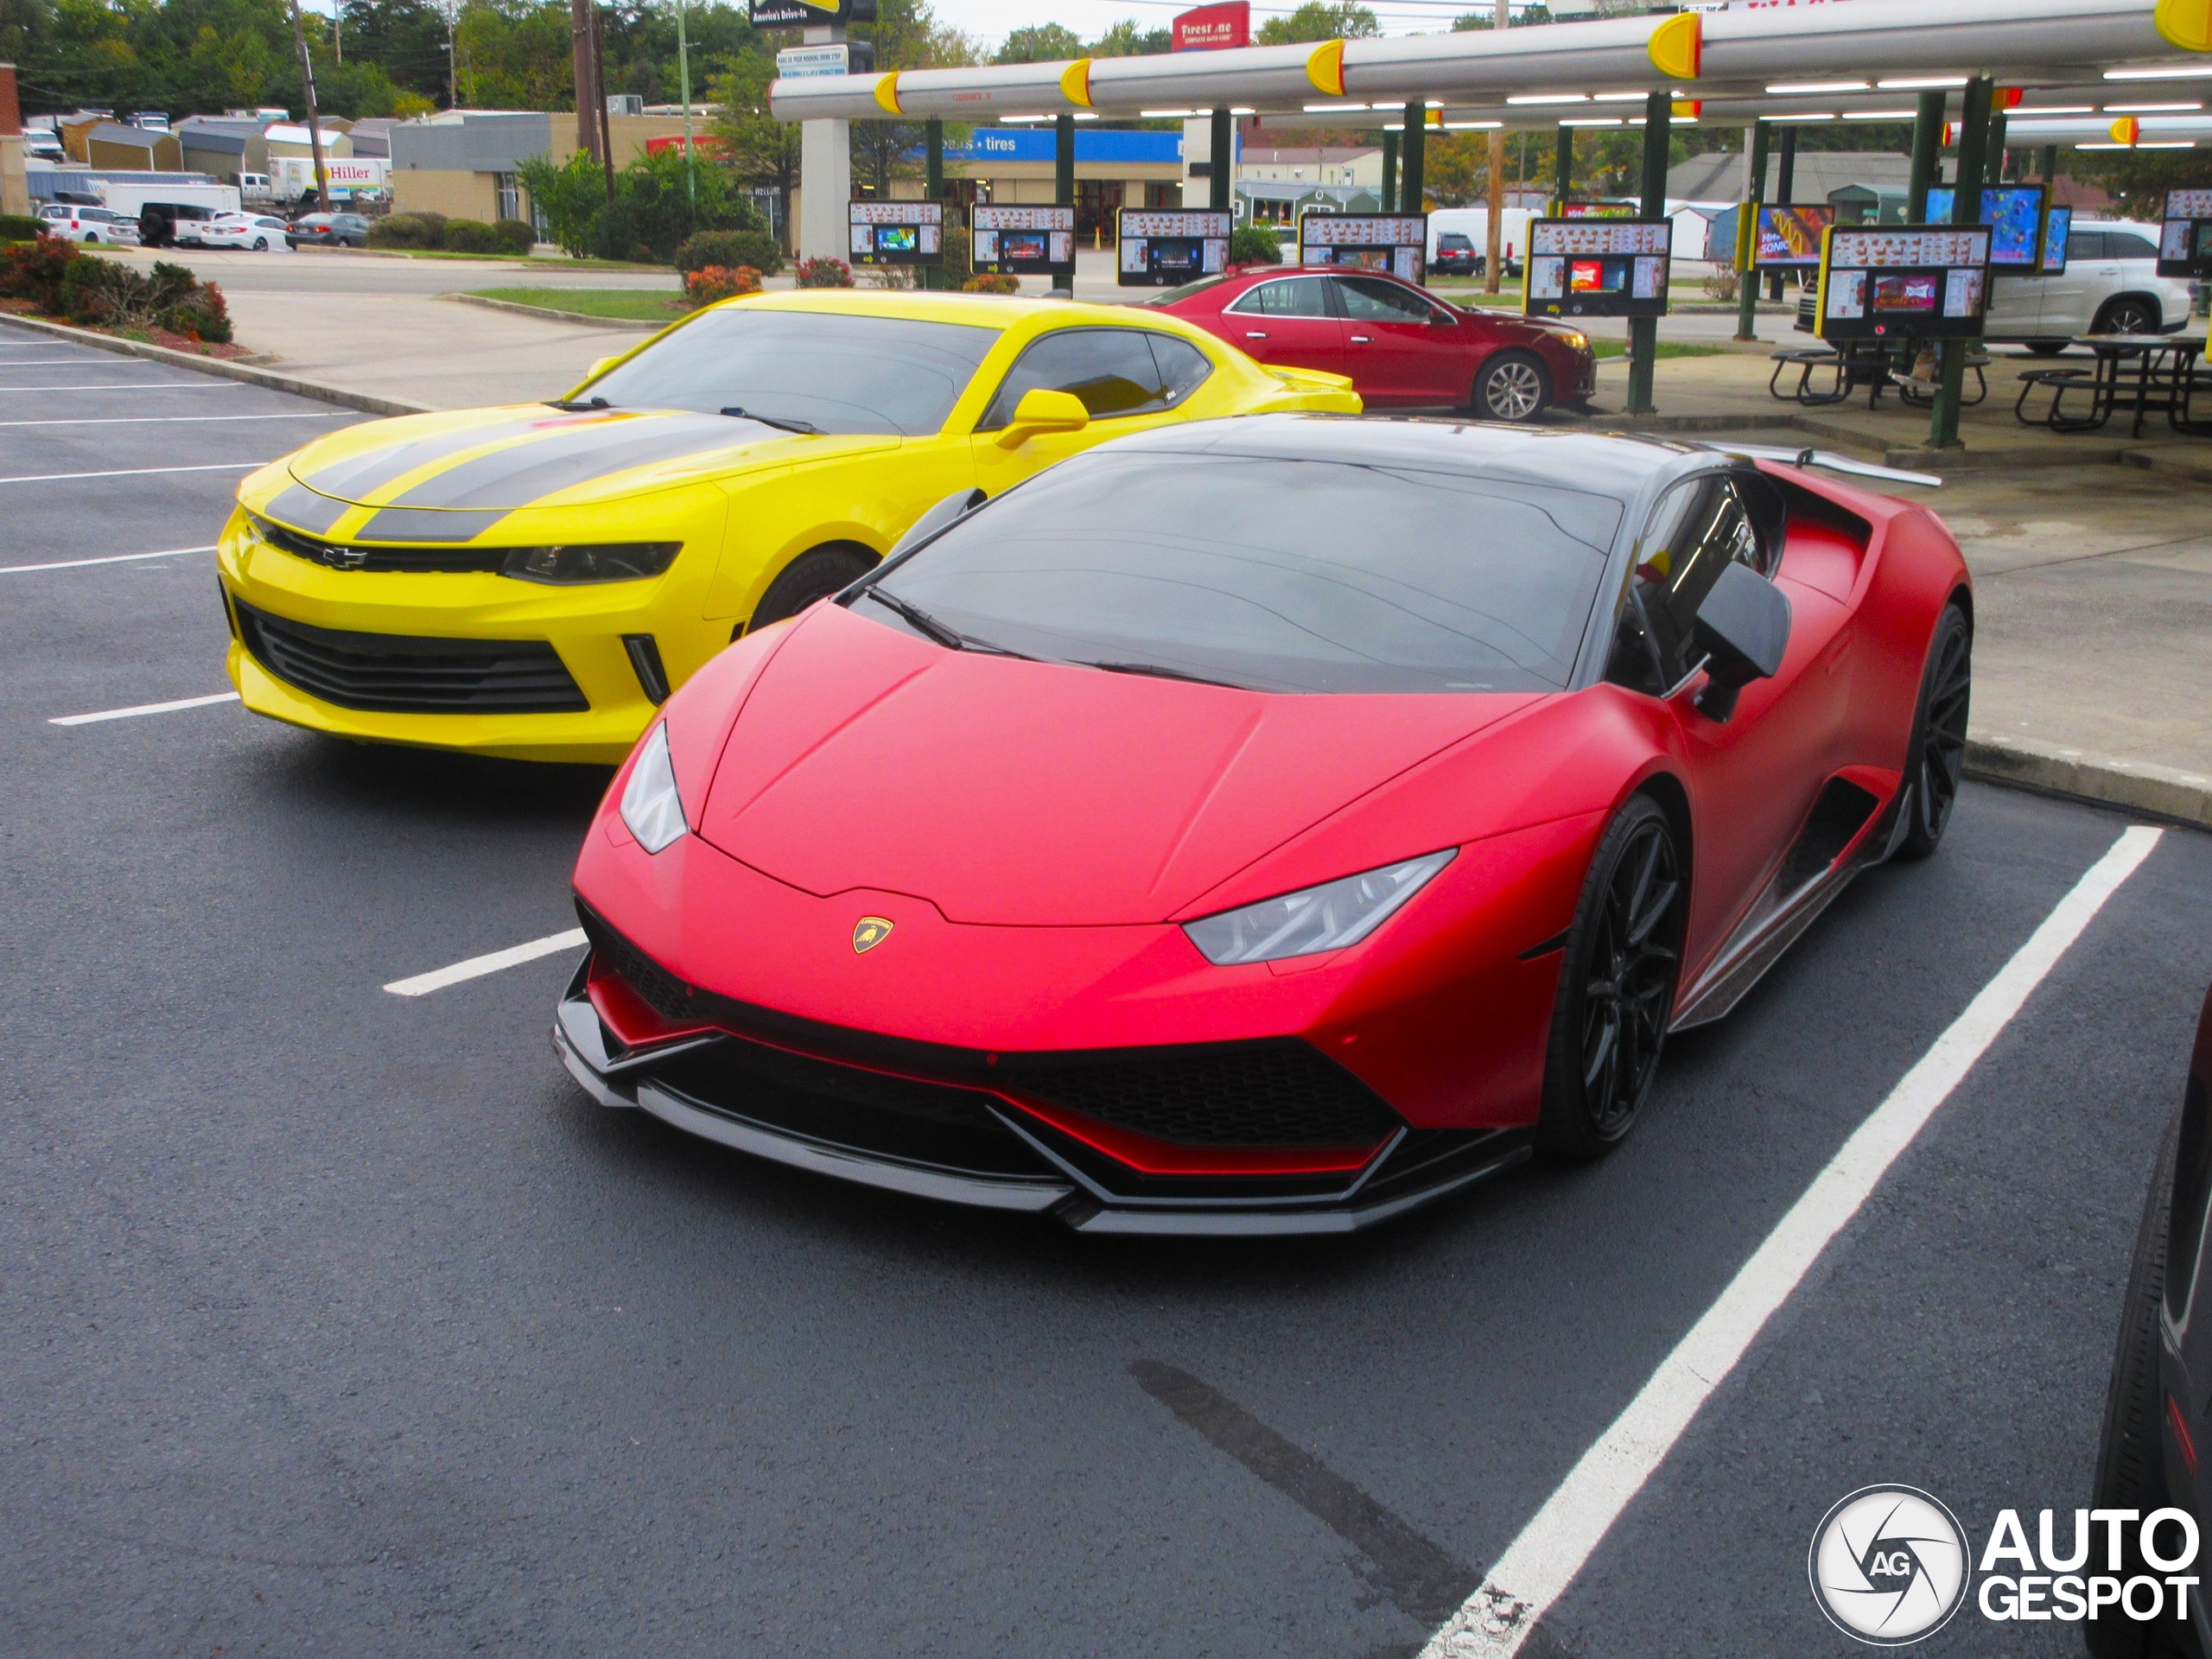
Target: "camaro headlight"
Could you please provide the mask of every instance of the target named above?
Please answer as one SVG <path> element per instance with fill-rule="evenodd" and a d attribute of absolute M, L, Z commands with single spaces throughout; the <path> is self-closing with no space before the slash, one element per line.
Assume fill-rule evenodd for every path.
<path fill-rule="evenodd" d="M 626 782 L 619 810 L 626 826 L 649 854 L 657 854 L 681 836 L 688 827 L 672 767 L 664 721 L 657 723 L 645 741 Z"/>
<path fill-rule="evenodd" d="M 658 575 L 664 572 L 681 549 L 681 543 L 588 544 L 516 548 L 507 552 L 500 573 L 511 577 L 548 583 L 586 583 L 630 580 Z"/>
<path fill-rule="evenodd" d="M 1185 931 L 1202 954 L 1217 965 L 1255 963 L 1327 951 L 1354 944 L 1367 937 L 1455 857 L 1457 849 L 1448 849 L 1185 924 Z"/>

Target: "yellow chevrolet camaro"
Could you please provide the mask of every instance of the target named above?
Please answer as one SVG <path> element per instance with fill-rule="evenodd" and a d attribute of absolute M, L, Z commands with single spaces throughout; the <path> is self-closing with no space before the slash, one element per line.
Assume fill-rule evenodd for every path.
<path fill-rule="evenodd" d="M 789 616 L 863 574 L 931 506 L 963 492 L 996 493 L 1079 448 L 1160 423 L 1293 409 L 1357 412 L 1360 403 L 1343 377 L 1262 366 L 1198 328 L 1150 310 L 953 294 L 817 291 L 751 296 L 705 309 L 606 365 L 559 402 L 402 417 L 360 424 L 314 443 L 246 478 L 217 552 L 232 636 L 226 666 L 248 709 L 278 720 L 353 738 L 548 760 L 620 761 L 670 691 L 739 634 Z"/>

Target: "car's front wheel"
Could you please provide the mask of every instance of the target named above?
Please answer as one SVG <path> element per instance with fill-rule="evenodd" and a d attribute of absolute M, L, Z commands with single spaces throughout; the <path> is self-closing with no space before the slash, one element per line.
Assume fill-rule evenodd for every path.
<path fill-rule="evenodd" d="M 257 238 L 253 245 L 254 251 L 268 251 L 270 244 L 265 237 Z"/>
<path fill-rule="evenodd" d="M 2152 302 L 2140 296 L 2123 296 L 2107 302 L 2090 331 L 2094 334 L 2141 334 L 2158 333 L 2163 321 L 2159 308 Z"/>
<path fill-rule="evenodd" d="M 1554 1013 L 1536 1135 L 1538 1148 L 1554 1156 L 1586 1160 L 1607 1152 L 1628 1135 L 1650 1092 L 1673 1008 L 1687 912 L 1687 890 L 1672 823 L 1664 810 L 1648 795 L 1637 795 L 1625 804 L 1605 830 L 1591 863 L 1567 940 Z"/>
<path fill-rule="evenodd" d="M 874 567 L 879 560 L 861 548 L 847 546 L 817 548 L 793 560 L 769 585 L 746 629 L 749 632 L 795 615 L 810 606 L 846 587 Z"/>
<path fill-rule="evenodd" d="M 1485 362 L 1478 375 L 1471 400 L 1475 413 L 1484 419 L 1517 423 L 1533 420 L 1549 402 L 1549 391 L 1542 363 L 1531 353 L 1518 351 L 1500 352 Z"/>
<path fill-rule="evenodd" d="M 1955 807 L 1962 779 L 1971 691 L 1972 631 L 1959 604 L 1947 605 L 1931 640 L 1909 746 L 1904 781 L 1911 791 L 1905 836 L 1897 847 L 1897 856 L 1910 859 L 1925 858 L 1940 844 Z"/>

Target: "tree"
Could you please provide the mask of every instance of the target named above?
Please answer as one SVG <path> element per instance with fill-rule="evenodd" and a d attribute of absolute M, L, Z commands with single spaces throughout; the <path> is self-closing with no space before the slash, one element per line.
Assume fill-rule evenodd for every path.
<path fill-rule="evenodd" d="M 1486 201 L 1489 185 L 1488 134 L 1468 132 L 1444 133 L 1432 131 L 1426 137 L 1423 182 L 1426 203 L 1440 207 L 1458 207 Z"/>
<path fill-rule="evenodd" d="M 1141 29 L 1134 19 L 1119 20 L 1088 48 L 1088 55 L 1098 58 L 1162 54 L 1172 51 L 1172 31 L 1166 27 Z"/>
<path fill-rule="evenodd" d="M 1379 22 L 1374 11 L 1353 0 L 1305 0 L 1289 15 L 1268 18 L 1254 35 L 1256 44 L 1269 45 L 1317 42 L 1337 39 L 1371 38 L 1380 34 Z"/>
<path fill-rule="evenodd" d="M 976 41 L 936 17 L 928 0 L 878 0 L 876 22 L 860 27 L 874 43 L 877 69 L 888 70 L 972 65 L 980 60 L 980 50 Z M 918 176 L 921 169 L 915 155 L 924 142 L 926 130 L 921 122 L 854 122 L 851 137 L 855 184 L 872 186 L 879 196 L 888 196 L 893 178 Z"/>
<path fill-rule="evenodd" d="M 1051 62 L 1077 59 L 1085 55 L 1082 40 L 1073 30 L 1057 22 L 1023 27 L 1011 31 L 993 60 L 1000 64 Z"/>
<path fill-rule="evenodd" d="M 769 112 L 767 90 L 776 75 L 773 56 L 763 44 L 734 57 L 725 72 L 710 84 L 709 98 L 722 108 L 714 132 L 727 143 L 733 170 L 746 182 L 774 188 L 778 196 L 778 224 L 785 252 L 791 251 L 791 198 L 799 181 L 801 137 L 799 125 L 777 121 Z"/>

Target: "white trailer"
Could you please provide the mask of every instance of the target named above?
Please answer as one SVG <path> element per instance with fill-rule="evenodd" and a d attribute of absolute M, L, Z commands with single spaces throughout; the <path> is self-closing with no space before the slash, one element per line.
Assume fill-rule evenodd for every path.
<path fill-rule="evenodd" d="M 213 213 L 240 212 L 241 194 L 236 186 L 203 182 L 180 182 L 175 183 L 104 182 L 95 187 L 105 207 L 136 219 L 148 202 L 208 208 Z"/>
<path fill-rule="evenodd" d="M 380 196 L 387 187 L 389 160 L 384 157 L 354 157 L 337 158 L 325 156 L 324 175 L 334 202 Z M 270 159 L 270 183 L 275 200 L 289 202 L 310 199 L 315 194 L 312 158 L 302 156 L 276 156 Z"/>

